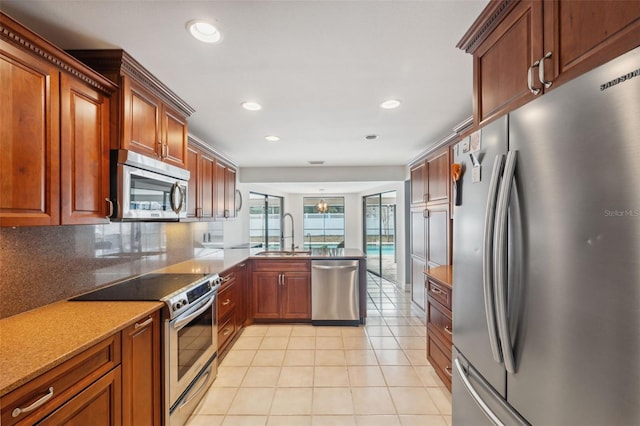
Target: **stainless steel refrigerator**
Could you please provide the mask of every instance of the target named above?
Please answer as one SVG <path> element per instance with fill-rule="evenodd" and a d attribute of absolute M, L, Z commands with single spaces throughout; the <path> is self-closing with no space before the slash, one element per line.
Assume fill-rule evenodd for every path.
<path fill-rule="evenodd" d="M 455 161 L 462 164 L 465 171 L 460 181 L 460 205 L 454 207 L 453 302 L 453 425 L 505 424 L 563 425 L 640 425 L 640 47 L 542 96 L 482 129 L 478 138 L 463 141 L 454 148 Z"/>

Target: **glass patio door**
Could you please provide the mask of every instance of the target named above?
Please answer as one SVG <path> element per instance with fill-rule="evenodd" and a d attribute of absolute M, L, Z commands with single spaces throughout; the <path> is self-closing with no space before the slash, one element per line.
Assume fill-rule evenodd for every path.
<path fill-rule="evenodd" d="M 391 191 L 363 197 L 364 227 L 364 250 L 367 256 L 367 270 L 392 282 L 396 282 L 397 276 L 396 243 L 396 191 Z"/>
<path fill-rule="evenodd" d="M 261 243 L 264 248 L 270 250 L 278 250 L 280 247 L 280 241 L 281 233 L 280 229 L 282 214 L 282 197 L 250 192 L 250 239 L 251 243 Z"/>

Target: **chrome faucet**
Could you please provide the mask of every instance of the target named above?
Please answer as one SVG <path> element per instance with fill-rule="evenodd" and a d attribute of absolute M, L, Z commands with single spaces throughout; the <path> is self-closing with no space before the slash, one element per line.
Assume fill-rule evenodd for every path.
<path fill-rule="evenodd" d="M 286 216 L 289 216 L 291 220 L 291 251 L 295 251 L 294 227 L 294 221 L 293 217 L 290 213 L 286 213 L 282 215 L 280 227 L 281 229 L 281 236 L 280 240 L 281 250 L 284 250 L 284 243 L 285 239 L 284 230 L 284 220 Z"/>

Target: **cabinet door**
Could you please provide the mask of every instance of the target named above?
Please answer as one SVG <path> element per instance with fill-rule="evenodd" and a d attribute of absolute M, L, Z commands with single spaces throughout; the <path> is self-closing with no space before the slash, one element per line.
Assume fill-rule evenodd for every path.
<path fill-rule="evenodd" d="M 228 166 L 225 171 L 225 207 L 224 216 L 227 218 L 231 218 L 236 217 L 235 195 L 236 185 L 236 171 Z"/>
<path fill-rule="evenodd" d="M 426 188 L 427 166 L 426 161 L 414 166 L 410 170 L 411 204 L 419 204 L 425 202 Z"/>
<path fill-rule="evenodd" d="M 424 272 L 426 265 L 424 260 L 411 255 L 411 274 L 412 278 L 411 285 L 411 298 L 414 303 L 423 310 L 425 309 L 425 289 Z"/>
<path fill-rule="evenodd" d="M 281 291 L 280 301 L 281 305 L 281 318 L 286 319 L 311 319 L 311 295 L 310 274 L 305 272 L 285 272 L 283 282 L 280 287 Z"/>
<path fill-rule="evenodd" d="M 447 202 L 449 198 L 449 190 L 451 178 L 449 173 L 450 165 L 449 148 L 445 147 L 436 153 L 434 157 L 429 158 L 427 161 L 427 204 Z"/>
<path fill-rule="evenodd" d="M 60 425 L 73 426 L 118 426 L 122 424 L 121 399 L 121 368 L 118 366 L 103 376 L 50 415 L 37 424 L 44 426 L 56 426 Z"/>
<path fill-rule="evenodd" d="M 161 397 L 160 390 L 162 386 L 160 368 L 160 326 L 159 313 L 155 312 L 123 330 L 122 348 L 123 422 L 124 426 L 153 426 L 160 425 L 161 407 Z"/>
<path fill-rule="evenodd" d="M 243 326 L 247 319 L 248 313 L 248 305 L 247 300 L 248 296 L 247 287 L 247 263 L 243 263 L 236 266 L 236 282 L 237 290 L 236 288 L 237 296 L 236 317 L 239 328 Z"/>
<path fill-rule="evenodd" d="M 0 226 L 13 226 L 54 225 L 59 223 L 60 206 L 59 201 L 59 166 L 59 72 L 55 67 L 16 49 L 12 46 L 0 41 L 0 135 Z"/>
<path fill-rule="evenodd" d="M 252 274 L 253 312 L 254 319 L 276 319 L 280 318 L 279 298 L 279 292 L 281 272 L 255 272 Z"/>
<path fill-rule="evenodd" d="M 161 105 L 160 101 L 139 85 L 126 76 L 123 77 L 124 89 L 123 99 L 124 103 L 124 125 L 123 148 L 128 149 L 153 157 L 160 157 L 161 151 L 161 140 L 162 136 L 160 130 Z"/>
<path fill-rule="evenodd" d="M 108 222 L 107 200 L 109 195 L 109 99 L 77 79 L 63 72 L 61 78 L 61 224 L 92 224 Z"/>
<path fill-rule="evenodd" d="M 427 266 L 432 267 L 448 265 L 450 261 L 450 227 L 449 204 L 442 205 L 436 205 L 428 208 L 427 233 Z"/>
<path fill-rule="evenodd" d="M 214 216 L 217 220 L 225 217 L 225 183 L 226 165 L 216 162 L 214 182 L 215 186 L 215 202 L 214 204 L 215 208 L 215 212 Z"/>
<path fill-rule="evenodd" d="M 640 1 L 614 0 L 569 1 L 565 0 L 546 0 L 544 4 L 544 52 L 552 52 L 552 56 L 547 62 L 545 69 L 545 79 L 553 82 L 550 90 L 632 49 L 640 44 Z"/>
<path fill-rule="evenodd" d="M 161 155 L 164 161 L 173 165 L 184 168 L 186 168 L 188 128 L 186 118 L 182 115 L 163 104 L 162 113 L 162 131 L 163 135 L 162 140 L 164 152 Z"/>
<path fill-rule="evenodd" d="M 474 55 L 474 90 L 475 94 L 474 113 L 476 124 L 480 124 L 517 107 L 533 99 L 535 95 L 527 88 L 528 71 L 532 64 L 541 58 L 543 54 L 542 2 L 535 0 L 527 0 L 518 3 L 506 17 L 478 48 Z M 537 87 L 541 86 L 538 81 Z"/>
<path fill-rule="evenodd" d="M 199 151 L 191 147 L 188 147 L 187 152 L 187 168 L 190 172 L 189 185 L 187 195 L 187 206 L 186 213 L 188 218 L 194 218 L 198 217 L 201 197 L 202 196 L 200 154 Z"/>
<path fill-rule="evenodd" d="M 201 153 L 201 178 L 202 194 L 199 207 L 201 208 L 199 215 L 202 218 L 213 218 L 214 216 L 216 198 L 215 193 L 216 188 L 215 183 L 216 161 L 214 157 L 206 153 Z"/>

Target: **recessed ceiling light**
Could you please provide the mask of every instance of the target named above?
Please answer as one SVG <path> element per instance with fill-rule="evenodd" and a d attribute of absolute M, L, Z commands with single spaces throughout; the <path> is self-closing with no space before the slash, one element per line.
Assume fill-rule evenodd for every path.
<path fill-rule="evenodd" d="M 244 109 L 251 111 L 257 111 L 262 109 L 262 107 L 259 103 L 250 101 L 246 101 L 248 102 L 244 102 L 241 104 Z"/>
<path fill-rule="evenodd" d="M 186 26 L 191 35 L 197 39 L 203 42 L 210 43 L 217 43 L 222 39 L 222 35 L 220 31 L 213 25 L 205 21 L 199 20 L 192 20 L 187 22 Z"/>
<path fill-rule="evenodd" d="M 277 136 L 273 135 L 269 135 L 265 137 L 266 140 L 270 142 L 275 142 L 280 140 L 281 139 Z"/>
<path fill-rule="evenodd" d="M 378 139 L 378 135 L 372 134 L 368 135 L 366 135 L 365 138 L 367 140 L 374 140 Z"/>
<path fill-rule="evenodd" d="M 394 99 L 388 99 L 390 100 L 386 100 L 380 104 L 380 107 L 384 109 L 393 109 L 398 107 L 402 103 L 398 100 Z"/>

